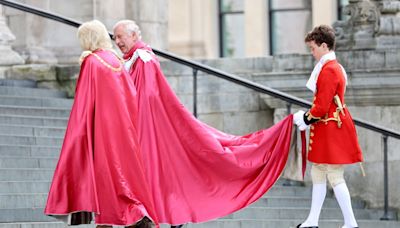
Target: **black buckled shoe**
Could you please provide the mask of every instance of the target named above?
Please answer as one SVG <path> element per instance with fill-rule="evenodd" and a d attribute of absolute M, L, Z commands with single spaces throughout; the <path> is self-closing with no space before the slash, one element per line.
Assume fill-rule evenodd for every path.
<path fill-rule="evenodd" d="M 309 226 L 307 227 L 301 227 L 302 228 L 318 228 L 318 226 Z M 303 225 L 301 223 L 297 225 L 296 228 L 300 228 L 301 225 Z"/>
<path fill-rule="evenodd" d="M 175 226 L 171 226 L 171 228 L 182 228 L 184 226 L 182 225 L 179 225 Z"/>

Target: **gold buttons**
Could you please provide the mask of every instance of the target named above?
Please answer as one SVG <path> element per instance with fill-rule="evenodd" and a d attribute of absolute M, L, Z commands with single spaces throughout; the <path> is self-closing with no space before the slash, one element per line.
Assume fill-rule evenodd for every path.
<path fill-rule="evenodd" d="M 312 132 L 310 132 L 310 137 L 313 137 L 314 135 L 314 133 Z"/>
<path fill-rule="evenodd" d="M 314 126 L 312 124 L 310 127 L 311 130 L 314 130 Z"/>
<path fill-rule="evenodd" d="M 311 140 L 310 138 L 309 143 L 312 144 L 313 142 L 312 138 Z"/>
<path fill-rule="evenodd" d="M 310 147 L 309 145 L 308 150 L 311 151 L 312 149 L 311 145 Z"/>

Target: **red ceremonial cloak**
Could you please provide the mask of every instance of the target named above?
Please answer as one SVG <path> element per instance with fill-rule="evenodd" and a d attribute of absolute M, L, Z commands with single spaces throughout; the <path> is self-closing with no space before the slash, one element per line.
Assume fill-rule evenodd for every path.
<path fill-rule="evenodd" d="M 72 108 L 64 141 L 48 197 L 45 214 L 50 215 L 67 215 L 74 212 L 95 212 L 96 224 L 121 225 L 130 225 L 135 223 L 145 216 L 147 216 L 157 223 L 156 218 L 153 213 L 153 203 L 145 177 L 137 137 L 137 114 L 136 91 L 132 80 L 126 72 L 122 70 L 122 63 L 111 51 L 98 51 L 88 56 L 83 62 L 77 84 L 74 103 Z"/>

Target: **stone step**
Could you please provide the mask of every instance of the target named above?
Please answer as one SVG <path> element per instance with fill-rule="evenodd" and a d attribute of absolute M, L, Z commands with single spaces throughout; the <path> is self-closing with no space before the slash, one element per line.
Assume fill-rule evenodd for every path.
<path fill-rule="evenodd" d="M 33 116 L 54 117 L 61 117 L 68 118 L 70 113 L 70 109 L 62 108 L 49 108 L 39 107 L 19 106 L 12 106 L 0 105 L 0 115 L 18 115 Z"/>
<path fill-rule="evenodd" d="M 185 228 L 293 228 L 303 221 L 302 219 L 297 220 L 295 219 L 282 220 L 276 219 L 261 219 L 257 220 L 247 219 L 242 219 L 238 220 L 234 219 L 220 219 L 204 223 L 196 224 L 189 224 L 185 225 Z M 358 223 L 359 227 L 364 228 L 396 228 L 400 227 L 400 222 L 396 221 L 390 221 L 368 220 L 359 220 Z M 319 227 L 324 228 L 339 228 L 343 226 L 343 222 L 341 218 L 340 220 L 321 220 L 319 223 Z"/>
<path fill-rule="evenodd" d="M 0 223 L 0 228 L 64 228 L 68 227 L 66 224 L 58 222 L 30 222 L 28 223 Z M 78 228 L 94 228 L 97 226 L 93 225 L 79 225 Z"/>
<path fill-rule="evenodd" d="M 311 195 L 307 197 L 271 197 L 264 195 L 263 197 L 250 205 L 252 207 L 260 207 L 279 208 L 283 207 L 302 208 L 309 208 L 311 205 Z M 326 198 L 324 202 L 324 208 L 339 208 L 339 206 L 335 198 Z M 356 209 L 365 208 L 365 202 L 362 201 L 357 199 L 352 199 L 352 204 L 353 208 L 358 208 Z"/>
<path fill-rule="evenodd" d="M 32 136 L 40 136 L 47 137 L 45 136 L 60 137 L 64 137 L 65 133 L 65 127 L 52 127 L 36 126 L 14 125 L 12 125 L 0 124 L 0 135 L 7 135 L 7 134 L 11 135 Z"/>
<path fill-rule="evenodd" d="M 5 224 L 3 223 L 25 222 L 45 222 L 56 221 L 55 219 L 49 216 L 44 215 L 44 208 L 23 208 L 19 209 L 0 209 L 0 227 L 2 228 L 11 227 L 9 228 L 14 227 L 11 225 L 18 225 L 16 224 Z M 41 227 L 47 227 L 45 226 L 36 226 L 34 226 L 38 228 Z M 18 228 L 22 228 L 22 225 L 21 227 L 17 226 Z M 42 225 L 45 225 L 45 223 L 42 223 Z M 53 227 L 51 226 L 47 226 L 48 227 Z M 27 224 L 28 226 L 29 228 L 29 224 Z M 64 223 L 64 227 L 66 227 Z"/>
<path fill-rule="evenodd" d="M 257 220 L 240 220 L 222 219 L 212 221 L 203 223 L 198 223 L 194 224 L 192 223 L 184 225 L 184 228 L 293 228 L 297 226 L 297 224 L 301 222 L 301 220 L 296 220 L 292 219 L 286 220 L 271 219 Z M 32 222 L 4 223 L 0 223 L 0 228 L 65 228 L 68 226 L 64 223 L 60 222 L 54 222 L 54 220 L 48 216 L 41 215 L 52 222 Z M 400 222 L 396 221 L 363 220 L 357 220 L 359 227 L 364 228 L 396 228 L 400 227 Z M 343 224 L 343 220 L 321 220 L 319 224 L 321 228 L 340 228 Z M 81 228 L 95 228 L 97 225 L 92 224 L 90 225 L 81 225 L 77 227 Z M 170 226 L 165 224 L 161 224 L 160 227 L 163 228 L 169 228 Z M 123 228 L 120 226 L 114 226 L 114 228 Z M 0 211 L 0 222 L 2 216 Z M 12 218 L 13 214 L 6 214 L 11 216 Z M 30 216 L 27 213 L 25 217 Z"/>
<path fill-rule="evenodd" d="M 46 223 L 40 222 L 35 222 L 31 223 L 11 223 L 1 224 L 0 222 L 0 228 L 63 228 L 70 227 L 66 225 L 66 224 L 58 222 L 44 222 Z M 93 225 L 79 225 L 78 228 L 94 228 L 97 226 Z M 114 228 L 123 228 L 123 226 L 114 226 Z M 166 226 L 164 227 L 168 227 L 170 226 Z"/>
<path fill-rule="evenodd" d="M 54 169 L 34 168 L 23 168 L 25 169 L 17 168 L 19 169 L 13 168 L 0 168 L 0 181 L 48 181 L 52 179 L 54 173 Z"/>
<path fill-rule="evenodd" d="M 32 80 L 24 80 L 6 79 L 0 79 L 0 86 L 16 87 L 33 88 L 37 87 L 37 85 L 36 81 Z"/>
<path fill-rule="evenodd" d="M 47 193 L 49 189 L 51 183 L 49 179 L 45 181 L 0 181 L 0 194 L 7 194 L 12 193 L 16 194 L 21 193 Z"/>
<path fill-rule="evenodd" d="M 54 169 L 56 165 L 58 159 L 57 158 L 33 157 L 17 157 L 13 156 L 15 157 L 0 157 L 0 168 L 50 168 Z"/>
<path fill-rule="evenodd" d="M 58 107 L 71 109 L 73 101 L 72 99 L 58 98 L 52 98 L 28 97 L 6 96 L 0 95 L 0 105 L 22 106 L 46 107 Z"/>
<path fill-rule="evenodd" d="M 277 210 L 281 208 L 290 208 L 294 209 L 299 208 L 303 209 L 305 208 L 309 208 L 311 204 L 311 198 L 289 197 L 281 197 L 265 198 L 263 197 L 253 204 L 247 208 L 254 208 L 253 211 L 259 210 L 261 208 L 269 209 L 273 209 Z M 0 197 L 0 207 L 4 208 L 8 208 L 39 207 L 43 207 L 45 204 L 45 200 L 39 201 L 46 198 L 47 192 L 45 193 L 25 193 L 15 194 L 11 193 L 3 195 L 2 194 L 3 198 Z M 43 170 L 43 172 L 36 171 L 37 174 L 29 174 L 33 178 L 31 180 L 50 180 L 54 170 L 48 171 L 50 170 Z M 324 208 L 329 208 L 340 209 L 336 202 L 336 199 L 330 198 L 326 198 L 324 204 Z M 364 204 L 361 201 L 353 200 L 352 203 L 354 209 L 363 209 Z M 1 198 L 5 202 L 9 202 L 10 204 L 5 205 L 1 203 Z M 43 179 L 47 175 L 51 174 L 48 179 Z M 0 178 L 2 173 L 2 169 L 0 169 Z M 17 175 L 20 173 L 15 173 L 13 174 Z M 35 204 L 30 204 L 35 201 Z"/>
<path fill-rule="evenodd" d="M 50 184 L 50 180 L 48 181 L 1 181 L 0 184 L 0 194 L 9 193 L 46 193 L 48 192 L 48 188 Z M 288 193 L 284 195 L 288 196 L 299 196 L 298 190 L 293 191 L 293 187 L 282 187 L 287 189 L 282 189 L 281 187 L 277 187 L 273 186 L 267 194 L 267 197 L 272 195 L 268 194 L 271 192 L 285 191 L 293 193 L 291 195 Z M 54 166 L 59 158 L 53 158 L 50 160 L 54 160 Z M 309 188 L 304 188 L 306 193 L 307 191 L 308 193 Z M 304 194 L 300 194 L 301 197 Z M 306 196 L 310 196 L 311 194 L 310 195 L 306 195 Z M 24 159 L 26 158 L 21 158 Z"/>
<path fill-rule="evenodd" d="M 66 127 L 68 122 L 68 117 L 51 117 L 37 116 L 15 115 L 6 115 L 0 114 L 0 124 L 22 125 L 31 126 L 36 126 L 57 127 Z"/>
<path fill-rule="evenodd" d="M 281 186 L 291 186 L 304 187 L 305 185 L 304 181 L 297 181 L 284 178 L 279 178 L 277 182 L 275 182 L 274 186 L 278 185 Z"/>
<path fill-rule="evenodd" d="M 256 207 L 249 207 L 241 210 L 223 218 L 230 219 L 301 219 L 306 219 L 309 213 L 310 208 L 290 208 L 292 207 L 284 208 L 278 208 Z M 373 209 L 354 209 L 354 212 L 356 219 L 361 219 L 368 220 L 366 219 L 379 220 L 384 214 L 383 210 Z M 320 219 L 339 219 L 343 216 L 340 208 L 326 208 L 324 206 L 321 212 Z M 390 211 L 390 215 L 395 218 L 397 217 L 395 211 Z"/>
<path fill-rule="evenodd" d="M 7 86 L 0 86 L 0 95 L 15 96 L 21 96 L 36 97 L 40 97 L 44 98 L 45 97 L 49 97 L 66 98 L 67 93 L 62 91 L 49 89 L 30 88 L 26 88 Z"/>
<path fill-rule="evenodd" d="M 47 181 L 0 181 L 0 194 L 11 193 L 47 193 L 50 185 L 50 180 L 45 180 Z M 269 192 L 274 191 L 285 191 L 292 192 L 292 196 L 298 196 L 298 193 L 295 191 L 291 191 L 292 187 L 283 187 L 288 189 L 281 189 L 281 187 L 275 187 L 275 186 L 271 188 Z M 54 159 L 56 163 L 58 158 L 54 158 Z M 309 188 L 305 188 L 306 190 Z"/>
<path fill-rule="evenodd" d="M 18 145 L 0 144 L 0 156 L 6 156 L 27 157 L 58 157 L 60 152 L 61 148 L 56 146 L 45 146 L 23 145 Z"/>
<path fill-rule="evenodd" d="M 280 186 L 275 184 L 266 194 L 267 198 L 269 196 L 277 196 L 281 197 L 288 196 L 295 196 L 310 197 L 312 194 L 312 188 L 310 187 L 290 186 Z M 332 196 L 333 191 L 327 191 L 327 197 Z"/>
<path fill-rule="evenodd" d="M 309 208 L 306 207 L 302 208 L 284 208 L 280 207 L 276 208 L 258 207 L 249 207 L 224 218 L 229 219 L 298 219 L 302 219 L 306 218 L 309 212 Z M 0 194 L 0 209 L 9 209 L 32 208 L 44 207 L 47 199 L 47 193 L 20 193 L 18 194 L 15 193 L 11 194 Z M 357 219 L 379 219 L 383 214 L 382 210 L 362 209 L 355 209 L 354 212 Z M 322 207 L 321 219 L 338 219 L 342 218 L 341 210 L 338 208 L 335 209 Z M 391 212 L 393 216 L 396 213 Z"/>
<path fill-rule="evenodd" d="M 9 135 L 0 135 L 0 144 L 21 145 L 35 145 L 56 146 L 61 146 L 63 142 L 63 138 L 59 137 L 58 138 L 54 137 L 49 137 L 29 136 Z"/>
<path fill-rule="evenodd" d="M 11 209 L 30 208 L 37 208 L 44 207 L 47 200 L 47 193 L 22 193 L 20 194 L 0 194 L 0 209 Z"/>
<path fill-rule="evenodd" d="M 46 181 L 0 181 L 0 194 L 9 193 L 47 193 L 50 185 L 50 180 Z M 293 191 L 293 187 L 283 187 L 287 189 L 282 189 L 282 187 L 277 186 L 278 187 L 273 186 L 267 194 L 267 197 L 272 195 L 268 194 L 271 192 L 280 191 L 285 191 L 293 193 L 291 195 L 288 193 L 284 195 L 288 196 L 299 196 L 298 190 Z M 309 188 L 304 188 L 306 193 L 307 191 L 308 193 Z M 55 164 L 57 162 L 58 158 L 52 158 L 55 160 Z M 305 196 L 311 196 L 311 194 L 307 195 Z M 300 194 L 301 197 L 304 194 Z"/>

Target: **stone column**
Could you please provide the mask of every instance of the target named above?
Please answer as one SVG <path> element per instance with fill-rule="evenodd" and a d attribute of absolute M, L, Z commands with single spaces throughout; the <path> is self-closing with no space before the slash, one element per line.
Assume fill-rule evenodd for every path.
<path fill-rule="evenodd" d="M 204 0 L 200 1 L 196 0 L 169 0 L 168 12 L 168 30 L 169 36 L 167 40 L 168 42 L 167 50 L 182 56 L 192 58 L 214 58 L 218 57 L 218 22 L 217 24 L 218 16 L 218 6 L 216 0 Z"/>
<path fill-rule="evenodd" d="M 125 4 L 126 0 L 92 0 L 93 2 L 94 13 L 93 18 L 99 20 L 104 23 L 108 30 L 111 32 L 113 27 L 116 22 L 126 17 L 125 13 L 126 11 Z"/>
<path fill-rule="evenodd" d="M 149 43 L 153 47 L 158 49 L 165 50 L 167 46 L 168 38 L 168 1 L 162 0 L 139 0 L 135 1 L 126 1 L 126 15 L 128 19 L 135 20 L 138 24 L 141 30 L 142 34 L 142 38 L 144 42 Z"/>
<path fill-rule="evenodd" d="M 10 30 L 6 24 L 6 21 L 3 12 L 3 7 L 4 6 L 0 5 L 0 54 L 1 52 L 0 59 L 0 66 L 6 66 L 18 64 L 22 64 L 25 62 L 24 61 L 20 55 L 11 49 L 11 42 L 15 40 L 15 37 Z"/>
<path fill-rule="evenodd" d="M 32 14 L 25 13 L 21 11 L 8 8 L 6 12 L 10 24 L 10 28 L 15 32 L 16 37 L 16 41 L 13 46 L 21 55 L 25 59 L 26 63 L 56 63 L 57 60 L 53 53 L 50 49 L 46 47 L 46 34 L 48 27 L 49 20 Z M 32 0 L 19 1 L 42 9 L 48 10 L 49 0 L 42 0 L 38 1 Z"/>
<path fill-rule="evenodd" d="M 263 56 L 267 55 L 269 47 L 267 34 L 268 22 L 268 6 L 267 1 L 263 0 L 245 0 L 245 10 L 244 8 L 245 16 L 245 24 L 250 26 L 245 26 L 245 49 L 246 57 L 256 57 Z"/>
<path fill-rule="evenodd" d="M 312 0 L 312 11 L 312 19 L 313 27 L 323 24 L 330 25 L 335 21 L 337 20 L 337 0 L 323 0 L 325 1 L 317 0 Z"/>
<path fill-rule="evenodd" d="M 400 47 L 400 0 L 395 1 L 385 0 L 379 0 L 375 2 L 377 2 L 380 9 L 379 26 L 377 33 L 378 36 L 377 41 L 377 48 L 384 49 L 390 49 L 394 48 L 399 49 Z"/>

